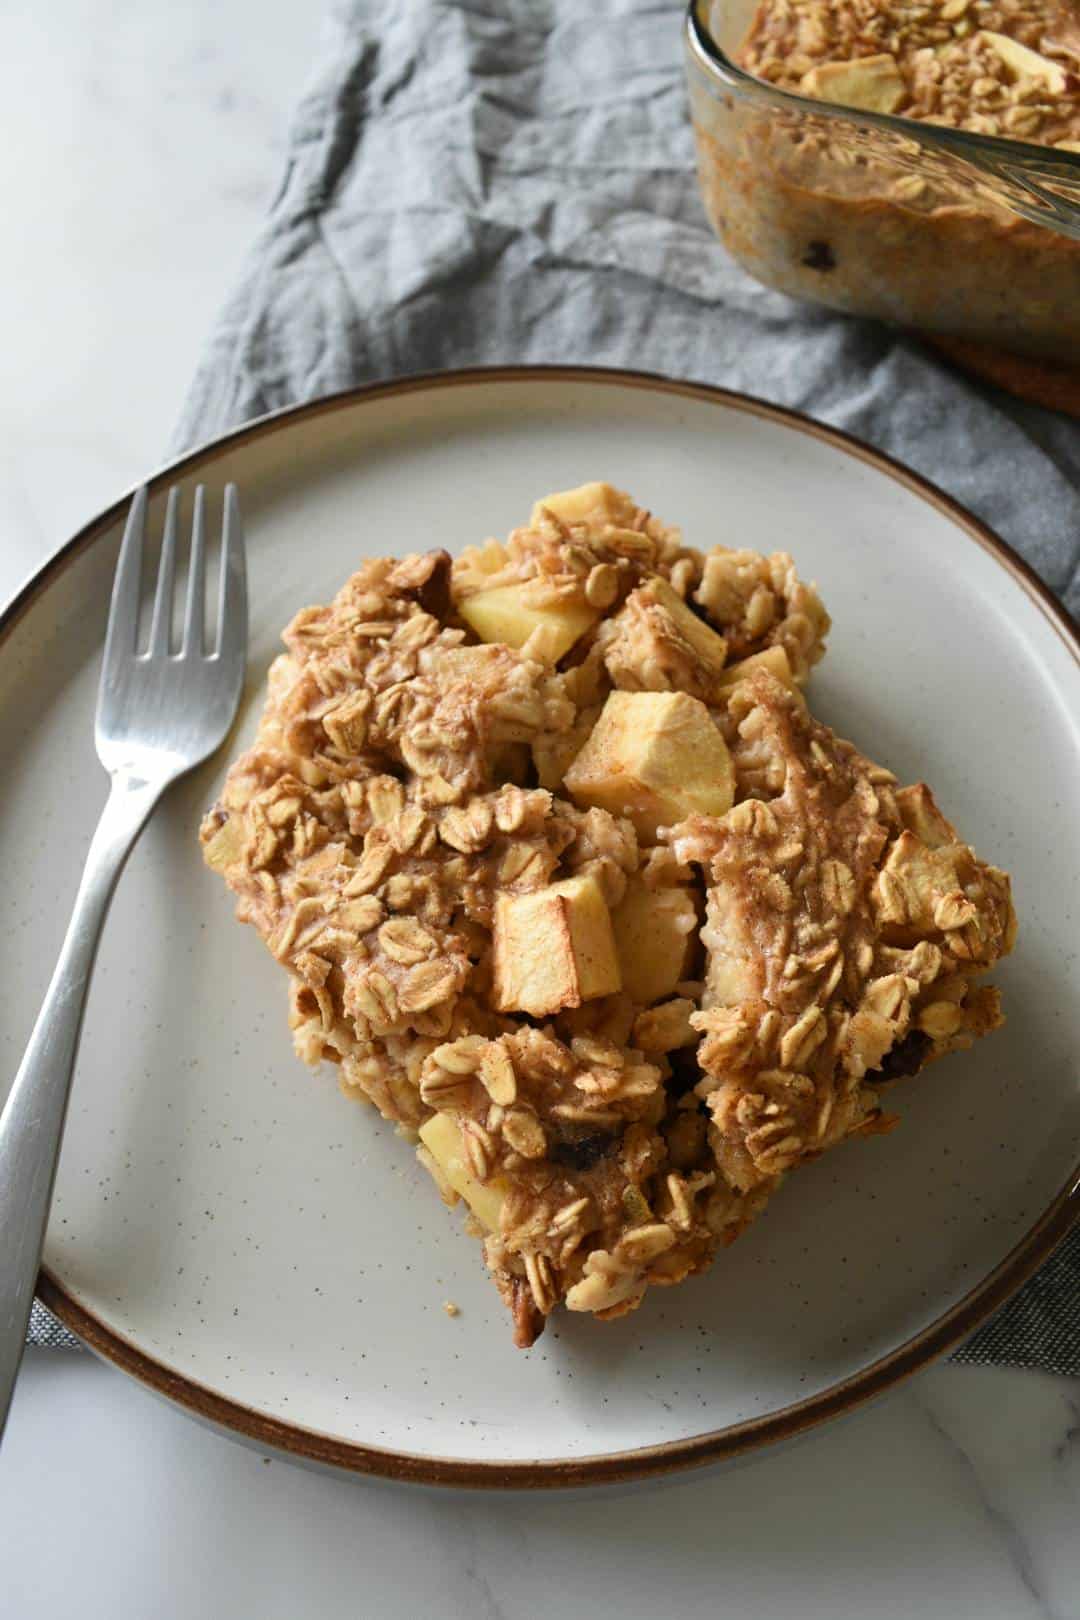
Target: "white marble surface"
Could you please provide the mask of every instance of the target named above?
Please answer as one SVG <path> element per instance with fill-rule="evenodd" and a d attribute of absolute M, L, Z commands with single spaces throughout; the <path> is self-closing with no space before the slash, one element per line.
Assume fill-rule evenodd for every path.
<path fill-rule="evenodd" d="M 490 1499 L 351 1483 L 268 1460 L 202 1430 L 89 1357 L 35 1351 L 27 1357 L 0 1463 L 0 1620 L 44 1620 L 76 1610 L 86 1620 L 176 1620 L 240 1613 L 276 1617 L 484 1617 L 685 1615 L 848 1620 L 977 1615 L 983 1620 L 1080 1617 L 1080 1385 L 1024 1372 L 939 1366 L 873 1407 L 789 1450 L 719 1474 L 585 1498 Z M 5 0 L 0 85 L 10 136 L 0 147 L 6 231 L 0 261 L 0 594 L 6 595 L 45 552 L 160 457 L 199 344 L 276 178 L 286 115 L 302 81 L 315 23 L 307 0 L 190 0 L 181 8 L 156 0 Z"/>
<path fill-rule="evenodd" d="M 1020 1620 L 1080 1614 L 1080 1391 L 1064 1380 L 992 1369 L 937 1368 L 881 1403 L 777 1455 L 718 1474 L 589 1497 L 486 1498 L 344 1481 L 266 1459 L 206 1432 L 90 1359 L 38 1350 L 28 1358 L 0 1465 L 0 1561 L 5 1573 L 0 1612 L 24 1620 L 58 1616 L 75 1607 L 88 1620 L 186 1620 L 193 1616 L 398 1620 L 438 1614 L 452 1620 L 581 1620 L 672 1615 L 747 1620 L 913 1620 L 914 1616 Z"/>

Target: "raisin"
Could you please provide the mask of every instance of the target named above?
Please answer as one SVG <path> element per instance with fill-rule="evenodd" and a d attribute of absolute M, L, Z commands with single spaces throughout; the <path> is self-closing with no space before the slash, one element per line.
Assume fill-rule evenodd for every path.
<path fill-rule="evenodd" d="M 527 1282 L 522 1278 L 514 1277 L 510 1283 L 512 1316 L 514 1324 L 514 1345 L 520 1349 L 529 1349 L 543 1331 L 546 1319 L 536 1306 Z"/>
<path fill-rule="evenodd" d="M 915 1075 L 922 1067 L 932 1042 L 930 1037 L 920 1030 L 913 1030 L 899 1043 L 887 1053 L 879 1069 L 872 1071 L 869 1077 L 874 1084 L 880 1084 Z"/>
<path fill-rule="evenodd" d="M 805 267 L 818 271 L 825 272 L 833 270 L 836 266 L 836 261 L 830 246 L 825 240 L 816 239 L 809 242 L 808 249 L 801 262 Z"/>
<path fill-rule="evenodd" d="M 430 561 L 430 570 L 426 577 L 413 593 L 420 607 L 441 623 L 445 622 L 452 607 L 451 580 L 452 559 L 447 551 L 439 549 L 428 552 L 425 557 Z"/>
<path fill-rule="evenodd" d="M 682 1048 L 667 1054 L 672 1071 L 666 1085 L 667 1094 L 672 1098 L 682 1097 L 702 1080 L 702 1072 L 698 1063 L 695 1048 Z"/>
<path fill-rule="evenodd" d="M 590 1133 L 574 1139 L 554 1143 L 549 1147 L 548 1156 L 550 1160 L 574 1171 L 586 1171 L 594 1167 L 607 1153 L 613 1145 L 615 1138 L 605 1133 Z"/>

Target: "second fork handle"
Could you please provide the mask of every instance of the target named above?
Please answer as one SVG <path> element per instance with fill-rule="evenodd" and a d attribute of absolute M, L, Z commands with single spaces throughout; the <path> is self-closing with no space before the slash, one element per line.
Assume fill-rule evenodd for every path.
<path fill-rule="evenodd" d="M 129 778 L 116 778 L 90 846 L 71 919 L 49 988 L 0 1119 L 0 1438 L 5 1426 L 32 1306 L 89 982 L 105 917 L 118 876 L 162 788 Z"/>

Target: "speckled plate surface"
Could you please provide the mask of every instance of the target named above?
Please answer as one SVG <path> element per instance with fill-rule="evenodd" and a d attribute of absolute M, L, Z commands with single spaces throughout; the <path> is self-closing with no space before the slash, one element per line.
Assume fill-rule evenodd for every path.
<path fill-rule="evenodd" d="M 248 526 L 253 614 L 251 679 L 240 734 L 250 733 L 279 629 L 302 603 L 325 600 L 368 551 L 459 545 L 508 530 L 541 492 L 598 477 L 626 486 L 696 542 L 791 548 L 835 615 L 829 654 L 813 681 L 814 710 L 908 780 L 925 775 L 978 851 L 1013 870 L 1022 944 L 1000 973 L 1010 1025 L 972 1054 L 948 1059 L 895 1095 L 904 1123 L 890 1138 L 847 1145 L 792 1179 L 761 1220 L 701 1281 L 650 1294 L 640 1312 L 610 1325 L 562 1315 L 529 1354 L 518 1353 L 478 1252 L 390 1127 L 338 1094 L 332 1070 L 312 1077 L 290 1055 L 283 976 L 199 858 L 194 830 L 223 773 L 225 756 L 175 790 L 149 826 L 118 891 L 93 987 L 41 1283 L 45 1300 L 100 1352 L 204 1418 L 259 1443 L 349 1469 L 441 1483 L 552 1485 L 631 1477 L 719 1458 L 786 1436 L 856 1404 L 956 1341 L 1028 1274 L 1077 1212 L 1080 1020 L 1075 961 L 1080 842 L 1080 666 L 1075 638 L 1046 594 L 989 532 L 927 486 L 837 435 L 732 395 L 611 373 L 504 371 L 398 384 L 285 413 L 196 454 L 156 481 L 239 483 Z M 79 534 L 7 613 L 0 642 L 0 730 L 8 766 L 0 817 L 8 922 L 0 932 L 3 1072 L 12 1075 L 50 971 L 104 785 L 90 734 L 101 636 L 119 534 L 120 506 Z"/>

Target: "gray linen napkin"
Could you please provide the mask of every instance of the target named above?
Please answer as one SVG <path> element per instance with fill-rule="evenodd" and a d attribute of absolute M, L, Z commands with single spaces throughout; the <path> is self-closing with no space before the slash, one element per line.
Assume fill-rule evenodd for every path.
<path fill-rule="evenodd" d="M 283 183 L 199 367 L 173 446 L 177 451 L 266 411 L 377 378 L 468 364 L 571 361 L 642 368 L 747 390 L 850 430 L 938 481 L 1014 544 L 1076 613 L 1080 608 L 1080 434 L 1073 424 L 981 392 L 893 331 L 800 306 L 753 283 L 728 260 L 707 226 L 697 190 L 681 59 L 680 0 L 336 0 L 328 14 L 318 69 L 296 115 Z M 1080 1235 L 1078 1231 L 1024 1291 L 959 1352 L 957 1358 L 1080 1373 Z"/>

